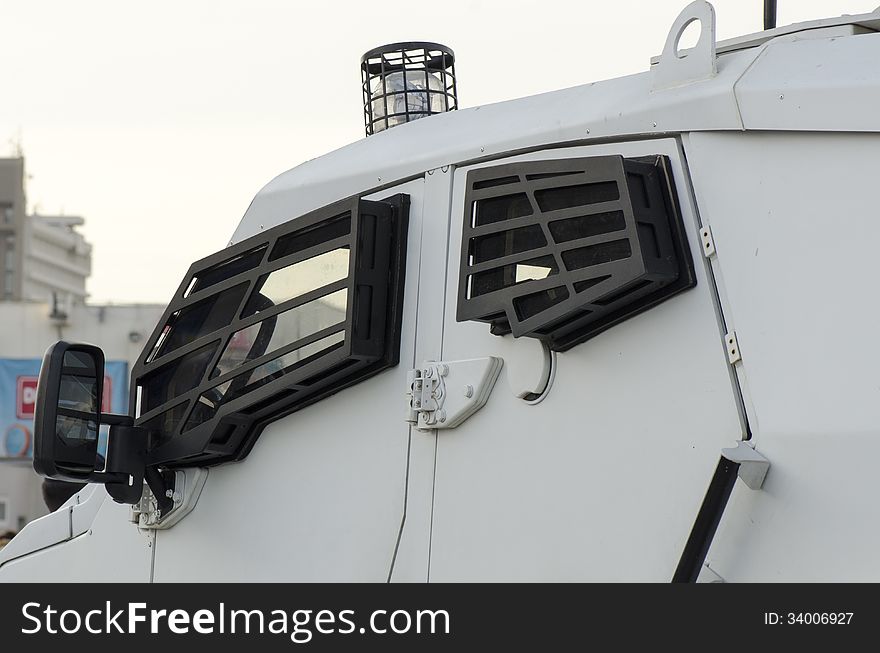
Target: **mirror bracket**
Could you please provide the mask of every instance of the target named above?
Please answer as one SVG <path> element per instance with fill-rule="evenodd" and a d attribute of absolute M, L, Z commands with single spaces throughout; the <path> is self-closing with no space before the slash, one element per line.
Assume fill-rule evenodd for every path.
<path fill-rule="evenodd" d="M 156 466 L 144 466 L 149 438 L 149 431 L 141 427 L 133 426 L 130 417 L 104 414 L 101 423 L 112 423 L 109 436 L 108 465 L 107 472 L 125 475 L 122 482 L 106 482 L 106 489 L 113 499 L 120 503 L 137 504 L 141 499 L 145 480 L 156 499 L 157 507 L 161 515 L 165 514 L 173 508 L 173 495 L 175 487 L 175 474 L 170 471 L 160 471 Z"/>
<path fill-rule="evenodd" d="M 174 507 L 174 502 L 173 498 L 175 489 L 175 482 L 176 476 L 174 470 L 167 470 L 159 471 L 157 467 L 147 467 L 145 470 L 145 478 L 147 483 L 155 498 L 157 509 L 157 518 L 161 519 L 161 517 L 168 514 Z"/>
<path fill-rule="evenodd" d="M 108 442 L 107 465 L 106 472 L 115 476 L 122 476 L 122 481 L 105 483 L 108 494 L 117 502 L 133 504 L 139 501 L 142 493 L 145 474 L 143 462 L 147 446 L 148 431 L 142 428 L 121 424 L 115 424 L 110 427 Z M 108 415 L 102 415 L 102 423 L 107 418 L 112 416 Z"/>

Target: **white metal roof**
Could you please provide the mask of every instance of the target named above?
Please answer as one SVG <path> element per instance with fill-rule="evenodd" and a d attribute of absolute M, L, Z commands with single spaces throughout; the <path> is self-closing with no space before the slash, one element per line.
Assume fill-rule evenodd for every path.
<path fill-rule="evenodd" d="M 647 137 L 694 131 L 741 130 L 845 131 L 880 132 L 880 68 L 875 63 L 880 57 L 880 14 L 875 13 L 806 23 L 730 40 L 717 45 L 717 75 L 670 88 L 654 89 L 652 71 L 494 104 L 459 110 L 406 124 L 366 138 L 293 168 L 270 181 L 255 197 L 232 238 L 235 242 L 344 197 L 391 185 L 445 165 L 458 165 L 509 153 L 565 144 Z"/>

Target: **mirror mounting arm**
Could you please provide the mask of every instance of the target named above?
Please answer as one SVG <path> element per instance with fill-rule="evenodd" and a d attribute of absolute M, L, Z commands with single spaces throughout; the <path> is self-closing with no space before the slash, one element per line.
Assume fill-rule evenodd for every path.
<path fill-rule="evenodd" d="M 101 424 L 112 426 L 124 426 L 128 427 L 133 426 L 134 420 L 133 416 L 127 415 L 105 413 L 101 412 L 100 417 Z"/>
<path fill-rule="evenodd" d="M 149 436 L 149 430 L 131 425 L 133 420 L 130 416 L 101 414 L 102 422 L 111 424 L 109 441 L 113 450 L 108 452 L 108 473 L 124 474 L 125 482 L 106 483 L 106 488 L 111 497 L 119 503 L 137 504 L 141 499 L 145 480 L 156 499 L 156 505 L 161 514 L 167 514 L 173 507 L 174 473 L 164 474 L 154 466 L 145 466 L 144 462 Z"/>
<path fill-rule="evenodd" d="M 104 418 L 125 416 L 106 415 L 102 416 L 102 422 L 112 424 L 108 440 L 107 465 L 106 472 L 124 475 L 125 481 L 121 482 L 106 483 L 106 488 L 111 497 L 117 502 L 133 504 L 139 501 L 143 492 L 144 472 L 144 466 L 143 462 L 147 446 L 148 431 L 140 427 L 120 424 L 116 420 L 104 422 Z"/>

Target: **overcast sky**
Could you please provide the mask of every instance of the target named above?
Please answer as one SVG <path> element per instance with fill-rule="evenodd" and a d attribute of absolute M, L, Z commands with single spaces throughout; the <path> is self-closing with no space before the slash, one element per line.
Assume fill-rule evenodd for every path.
<path fill-rule="evenodd" d="M 0 0 L 0 156 L 9 155 L 19 142 L 26 156 L 28 207 L 42 213 L 63 213 L 85 217 L 84 233 L 93 244 L 93 274 L 88 287 L 93 302 L 167 302 L 191 262 L 224 247 L 255 193 L 279 172 L 363 137 L 359 60 L 365 50 L 397 40 L 432 40 L 454 49 L 461 106 L 469 107 L 648 70 L 650 56 L 660 53 L 668 30 L 687 0 L 623 0 L 451 0 L 446 2 L 400 1 L 159 0 L 139 3 L 120 0 Z M 880 0 L 779 0 L 779 24 L 873 10 Z M 762 29 L 762 0 L 716 0 L 719 40 Z"/>

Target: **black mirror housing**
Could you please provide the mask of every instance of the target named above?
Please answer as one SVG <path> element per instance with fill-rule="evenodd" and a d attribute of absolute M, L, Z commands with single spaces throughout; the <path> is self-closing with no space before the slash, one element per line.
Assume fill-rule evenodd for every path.
<path fill-rule="evenodd" d="M 35 411 L 34 469 L 41 475 L 58 480 L 85 482 L 91 479 L 98 463 L 98 439 L 105 359 L 101 349 L 92 345 L 67 343 L 61 340 L 49 348 L 44 356 L 38 383 Z"/>
<path fill-rule="evenodd" d="M 78 482 L 96 482 L 105 484 L 108 493 L 118 502 L 135 503 L 141 499 L 145 474 L 152 478 L 145 468 L 147 431 L 133 426 L 133 418 L 128 415 L 101 414 L 105 360 L 104 351 L 93 345 L 60 341 L 50 347 L 44 355 L 38 383 L 34 420 L 34 469 L 40 475 L 51 479 Z M 106 456 L 103 460 L 97 447 L 101 425 L 110 426 Z"/>

